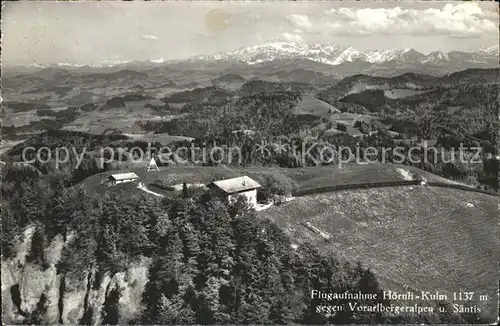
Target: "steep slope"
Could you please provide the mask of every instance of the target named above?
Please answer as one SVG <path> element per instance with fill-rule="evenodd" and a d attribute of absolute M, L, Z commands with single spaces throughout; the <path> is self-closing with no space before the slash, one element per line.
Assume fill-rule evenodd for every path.
<path fill-rule="evenodd" d="M 137 314 L 141 308 L 142 295 L 147 282 L 147 275 L 150 259 L 142 258 L 127 265 L 125 271 L 116 273 L 107 272 L 100 276 L 94 268 L 88 272 L 84 281 L 78 280 L 63 276 L 57 272 L 57 264 L 60 260 L 63 248 L 66 244 L 58 234 L 49 247 L 44 251 L 47 258 L 47 269 L 26 261 L 35 227 L 28 227 L 22 234 L 21 241 L 14 251 L 18 254 L 13 258 L 6 260 L 2 259 L 1 267 L 2 311 L 3 321 L 7 324 L 19 324 L 26 323 L 25 316 L 30 316 L 38 307 L 43 298 L 45 298 L 45 311 L 36 323 L 43 324 L 78 324 L 84 316 L 85 310 L 94 312 L 88 317 L 93 319 L 92 324 L 99 325 L 101 321 L 101 313 L 104 303 L 109 297 L 111 289 L 117 288 L 123 292 L 118 309 L 121 316 L 128 320 Z"/>
<path fill-rule="evenodd" d="M 452 292 L 467 291 L 488 295 L 489 301 L 475 301 L 467 304 L 476 304 L 484 309 L 484 314 L 493 320 L 496 313 L 499 251 L 497 197 L 443 188 L 412 186 L 335 192 L 297 198 L 293 201 L 262 212 L 262 216 L 274 220 L 299 243 L 309 241 L 317 244 L 326 251 L 332 251 L 349 259 L 361 261 L 375 271 L 384 288 L 388 290 L 405 292 L 407 288 L 417 291 L 441 291 L 451 298 Z M 313 232 L 314 228 L 324 234 Z"/>

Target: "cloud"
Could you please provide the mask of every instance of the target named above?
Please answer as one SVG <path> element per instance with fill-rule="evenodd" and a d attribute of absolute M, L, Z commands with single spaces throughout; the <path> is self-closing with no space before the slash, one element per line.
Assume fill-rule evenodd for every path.
<path fill-rule="evenodd" d="M 325 33 L 332 34 L 366 35 L 385 34 L 415 35 L 446 34 L 452 37 L 471 38 L 484 33 L 498 33 L 498 24 L 489 10 L 484 10 L 475 3 L 462 3 L 460 4 L 446 4 L 441 9 L 431 8 L 422 10 L 412 9 L 404 9 L 400 7 L 384 8 L 340 8 L 327 10 L 322 17 L 312 23 L 316 32 L 321 31 Z"/>
<path fill-rule="evenodd" d="M 142 35 L 141 38 L 147 40 L 157 40 L 158 38 L 157 36 L 153 35 Z"/>
<path fill-rule="evenodd" d="M 288 33 L 283 33 L 281 34 L 284 39 L 289 42 L 293 42 L 300 43 L 304 42 L 304 40 L 300 35 Z"/>
<path fill-rule="evenodd" d="M 289 22 L 297 27 L 305 29 L 308 29 L 312 27 L 312 24 L 307 15 L 294 14 L 290 14 L 292 15 L 287 16 L 287 18 Z"/>

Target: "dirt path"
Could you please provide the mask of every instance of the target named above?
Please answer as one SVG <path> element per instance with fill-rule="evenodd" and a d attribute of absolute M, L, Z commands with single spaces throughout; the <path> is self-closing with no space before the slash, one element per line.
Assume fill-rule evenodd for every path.
<path fill-rule="evenodd" d="M 142 182 L 140 182 L 137 188 L 146 192 L 153 195 L 160 197 L 165 197 L 161 194 L 159 194 L 149 190 L 149 189 L 146 188 Z"/>

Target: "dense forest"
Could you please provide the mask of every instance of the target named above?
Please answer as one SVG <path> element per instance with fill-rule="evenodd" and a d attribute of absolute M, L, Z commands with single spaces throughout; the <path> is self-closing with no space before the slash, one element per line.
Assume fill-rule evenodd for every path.
<path fill-rule="evenodd" d="M 353 126 L 362 132 L 363 137 L 356 137 L 346 132 L 330 132 L 331 128 L 342 130 L 343 124 L 333 124 L 329 118 L 294 114 L 294 108 L 302 98 L 299 92 L 275 92 L 252 95 L 238 99 L 236 105 L 205 103 L 186 106 L 187 116 L 165 121 L 150 120 L 136 122 L 146 131 L 195 137 L 194 141 L 179 141 L 168 144 L 170 152 L 182 147 L 204 147 L 209 153 L 214 146 L 225 145 L 232 148 L 239 148 L 241 152 L 223 156 L 220 161 L 194 156 L 182 157 L 194 164 L 217 165 L 221 164 L 246 166 L 253 165 L 276 166 L 288 168 L 329 164 L 336 165 L 340 156 L 345 161 L 347 153 L 340 148 L 349 149 L 351 153 L 362 152 L 367 148 L 375 148 L 379 154 L 385 149 L 399 148 L 400 156 L 389 150 L 383 156 L 377 157 L 379 161 L 412 165 L 438 175 L 485 189 L 498 190 L 498 162 L 495 158 L 498 126 L 498 120 L 492 118 L 498 113 L 498 104 L 491 98 L 494 88 L 476 88 L 466 85 L 471 90 L 487 90 L 468 100 L 473 106 L 463 105 L 452 110 L 447 106 L 440 110 L 438 104 L 417 105 L 415 109 L 420 115 L 411 119 L 396 118 L 391 115 L 369 122 L 359 121 Z M 132 140 L 121 134 L 119 130 L 113 130 L 101 135 L 94 135 L 53 129 L 32 137 L 9 151 L 5 161 L 19 161 L 24 146 L 32 146 L 36 149 L 46 146 L 53 150 L 60 146 L 75 147 L 77 154 L 86 149 L 82 164 L 74 171 L 75 160 L 71 160 L 62 170 L 70 184 L 74 184 L 97 172 L 111 168 L 115 165 L 98 166 L 96 159 L 102 156 L 100 149 L 108 146 L 112 148 L 139 147 L 145 152 L 148 148 L 148 142 Z M 460 143 L 466 148 L 481 147 L 479 164 L 458 161 Z M 417 139 L 435 139 L 436 155 L 426 155 L 424 148 L 410 149 L 418 145 Z M 54 171 L 53 162 L 41 163 L 37 161 L 33 165 L 46 175 Z M 325 157 L 321 150 L 325 146 L 333 149 L 337 158 Z M 130 158 L 115 152 L 115 161 L 126 161 Z M 156 143 L 150 145 L 156 154 L 164 144 Z M 476 150 L 466 150 L 465 156 L 471 159 Z M 396 139 L 391 133 L 398 133 L 403 139 Z M 266 144 L 266 151 L 261 151 L 262 144 Z"/>

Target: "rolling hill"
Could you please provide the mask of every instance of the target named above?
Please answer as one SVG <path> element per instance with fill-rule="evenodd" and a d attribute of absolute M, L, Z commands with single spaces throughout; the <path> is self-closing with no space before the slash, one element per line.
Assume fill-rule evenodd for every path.
<path fill-rule="evenodd" d="M 307 83 L 315 85 L 322 85 L 331 84 L 337 81 L 331 77 L 320 72 L 303 69 L 293 69 L 291 70 L 286 70 L 274 71 L 267 74 L 268 75 L 276 78 L 282 82 L 296 82 Z"/>
<path fill-rule="evenodd" d="M 438 77 L 437 76 L 409 73 L 398 74 L 397 76 L 387 77 L 369 76 L 362 74 L 358 74 L 347 77 L 343 79 L 336 84 L 322 90 L 316 96 L 328 103 L 334 103 L 347 95 L 368 90 L 384 90 L 390 98 L 392 94 L 389 92 L 397 90 L 400 94 L 403 90 L 407 90 L 405 96 L 396 96 L 400 98 L 419 95 L 426 96 L 425 91 L 431 91 L 435 89 L 440 89 L 445 90 L 454 85 L 463 84 L 471 84 L 478 83 L 483 84 L 498 83 L 499 69 L 467 69 L 462 71 L 449 74 Z M 411 89 L 414 93 L 409 92 Z"/>

